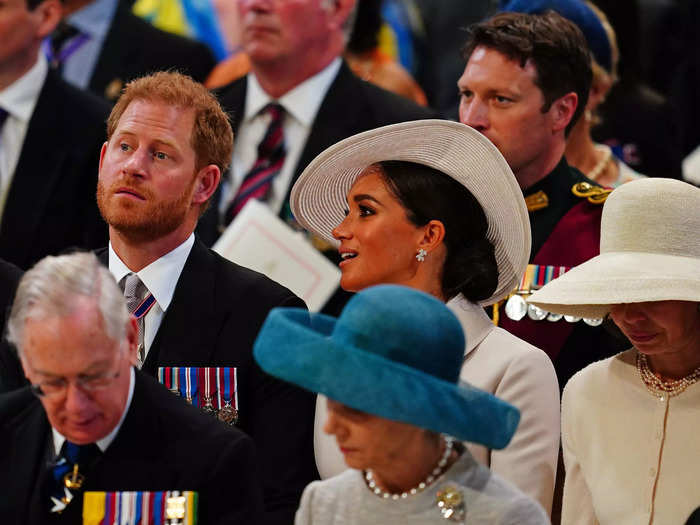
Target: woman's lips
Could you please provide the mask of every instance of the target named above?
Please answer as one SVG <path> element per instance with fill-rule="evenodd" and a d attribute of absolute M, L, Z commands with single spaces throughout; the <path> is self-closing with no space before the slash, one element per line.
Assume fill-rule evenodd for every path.
<path fill-rule="evenodd" d="M 629 339 L 633 342 L 643 343 L 651 340 L 655 338 L 657 334 L 653 333 L 640 332 L 640 333 L 629 332 L 627 335 Z"/>

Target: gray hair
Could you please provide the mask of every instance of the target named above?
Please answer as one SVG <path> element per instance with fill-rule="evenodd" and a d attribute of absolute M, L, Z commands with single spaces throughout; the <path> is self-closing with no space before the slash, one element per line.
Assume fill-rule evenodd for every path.
<path fill-rule="evenodd" d="M 24 327 L 27 320 L 43 319 L 54 316 L 65 317 L 73 313 L 79 296 L 93 299 L 102 317 L 106 334 L 115 341 L 122 341 L 126 335 L 126 326 L 129 315 L 123 295 L 109 270 L 101 264 L 92 252 L 77 252 L 66 255 L 45 257 L 24 274 L 19 284 L 9 317 L 7 339 L 21 352 Z"/>

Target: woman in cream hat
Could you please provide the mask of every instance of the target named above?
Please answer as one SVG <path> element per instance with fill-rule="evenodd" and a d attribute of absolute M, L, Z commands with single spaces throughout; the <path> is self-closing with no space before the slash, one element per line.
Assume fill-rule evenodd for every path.
<path fill-rule="evenodd" d="M 448 303 L 460 320 L 467 338 L 460 378 L 508 401 L 521 410 L 521 422 L 511 444 L 503 451 L 474 444 L 467 444 L 475 458 L 540 502 L 548 512 L 551 507 L 559 444 L 559 392 L 555 373 L 549 358 L 539 350 L 493 325 L 482 308 L 508 295 L 515 288 L 526 267 L 531 243 L 529 220 L 522 193 L 504 158 L 488 139 L 468 126 L 443 120 L 425 120 L 391 125 L 355 135 L 327 149 L 311 162 L 292 189 L 291 209 L 301 225 L 340 249 L 341 287 L 352 292 L 381 283 L 403 284 L 426 292 Z M 319 431 L 325 416 L 325 403 L 319 398 L 315 442 L 317 464 L 323 478 L 336 474 L 346 468 L 336 445 Z"/>
<path fill-rule="evenodd" d="M 465 339 L 458 320 L 442 302 L 425 293 L 404 286 L 384 285 L 367 288 L 351 298 L 338 319 L 300 309 L 275 308 L 264 323 L 254 346 L 254 357 L 265 372 L 312 391 L 328 395 L 329 416 L 324 429 L 336 439 L 351 470 L 328 480 L 313 483 L 306 488 L 295 521 L 297 525 L 370 525 L 423 525 L 448 523 L 544 525 L 550 521 L 539 505 L 475 461 L 458 440 L 478 443 L 497 450 L 507 445 L 519 421 L 518 409 L 489 394 L 458 381 Z"/>
<path fill-rule="evenodd" d="M 562 404 L 562 440 L 566 470 L 562 524 L 593 524 L 684 523 L 697 504 L 700 463 L 700 294 L 700 189 L 672 179 L 646 179 L 631 182 L 615 190 L 605 202 L 602 217 L 600 255 L 577 267 L 533 294 L 528 301 L 551 312 L 584 317 L 602 317 L 608 314 L 633 345 L 632 349 L 589 366 L 570 379 L 564 390 Z"/>

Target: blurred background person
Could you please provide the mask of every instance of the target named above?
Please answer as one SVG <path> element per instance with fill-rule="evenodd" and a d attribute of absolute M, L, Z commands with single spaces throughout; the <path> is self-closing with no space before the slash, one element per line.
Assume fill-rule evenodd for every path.
<path fill-rule="evenodd" d="M 601 240 L 601 254 L 540 289 L 531 296 L 530 302 L 551 312 L 590 317 L 609 315 L 634 346 L 629 350 L 591 365 L 574 376 L 564 389 L 562 404 L 562 439 L 566 471 L 562 524 L 683 523 L 697 505 L 697 473 L 700 467 L 700 445 L 698 434 L 700 395 L 700 266 L 700 189 L 672 179 L 646 179 L 631 182 L 615 190 L 604 205 Z"/>
<path fill-rule="evenodd" d="M 320 154 L 306 169 L 292 191 L 292 211 L 302 225 L 330 243 L 335 241 L 341 257 L 341 288 L 354 292 L 379 283 L 403 284 L 431 294 L 449 304 L 460 321 L 467 338 L 460 378 L 505 400 L 521 409 L 521 422 L 510 445 L 501 451 L 471 443 L 467 444 L 476 459 L 541 503 L 547 511 L 551 508 L 559 442 L 559 404 L 558 385 L 551 361 L 543 352 L 490 323 L 483 307 L 498 301 L 515 286 L 527 263 L 530 243 L 529 223 L 520 188 L 501 154 L 483 135 L 462 124 L 435 119 L 386 126 L 351 137 Z M 315 444 L 317 463 L 322 476 L 327 477 L 345 469 L 336 445 L 320 432 L 326 413 L 323 399 L 319 398 L 316 415 Z"/>
<path fill-rule="evenodd" d="M 477 462 L 455 438 L 497 449 L 506 446 L 518 423 L 518 410 L 506 403 L 457 379 L 465 342 L 459 322 L 446 306 L 433 296 L 401 286 L 383 285 L 363 290 L 351 299 L 338 319 L 295 309 L 275 309 L 265 322 L 255 346 L 255 358 L 264 370 L 311 391 L 327 394 L 329 418 L 323 429 L 335 437 L 350 469 L 336 477 L 307 486 L 294 523 L 298 524 L 439 524 L 447 522 L 544 524 L 550 522 L 540 506 Z"/>
<path fill-rule="evenodd" d="M 41 49 L 42 42 L 60 22 L 62 10 L 60 0 L 7 0 L 0 11 L 0 133 L 0 257 L 26 270 L 45 255 L 56 254 L 69 247 L 96 248 L 107 241 L 107 230 L 100 218 L 95 199 L 100 146 L 105 138 L 105 122 L 110 107 L 97 97 L 80 91 L 64 81 L 51 69 Z"/>
<path fill-rule="evenodd" d="M 157 71 L 174 69 L 191 76 L 198 81 L 203 81 L 215 65 L 214 56 L 207 46 L 192 39 L 160 30 L 132 13 L 132 0 L 65 0 L 65 17 L 51 36 L 45 47 L 50 62 L 60 73 L 66 81 L 79 88 L 88 90 L 113 103 L 119 96 L 123 87 L 132 79 Z"/>

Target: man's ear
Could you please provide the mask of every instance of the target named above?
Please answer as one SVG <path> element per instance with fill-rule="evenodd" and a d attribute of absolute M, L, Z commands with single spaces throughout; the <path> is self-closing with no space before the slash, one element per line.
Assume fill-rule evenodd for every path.
<path fill-rule="evenodd" d="M 564 130 L 571 121 L 578 105 L 578 98 L 577 94 L 573 92 L 569 92 L 553 102 L 549 112 L 552 118 L 552 131 L 556 132 Z"/>
<path fill-rule="evenodd" d="M 60 21 L 63 15 L 63 9 L 60 0 L 44 0 L 30 12 L 36 17 L 37 24 L 36 29 L 36 36 L 38 40 L 42 40 L 48 36 L 56 27 Z"/>
<path fill-rule="evenodd" d="M 216 190 L 221 178 L 221 173 L 219 167 L 213 164 L 210 164 L 199 170 L 196 176 L 194 191 L 192 198 L 192 204 L 203 204 L 209 200 Z"/>
<path fill-rule="evenodd" d="M 343 28 L 347 20 L 351 16 L 356 4 L 356 0 L 325 0 L 325 4 L 331 16 L 332 23 L 335 28 Z"/>

